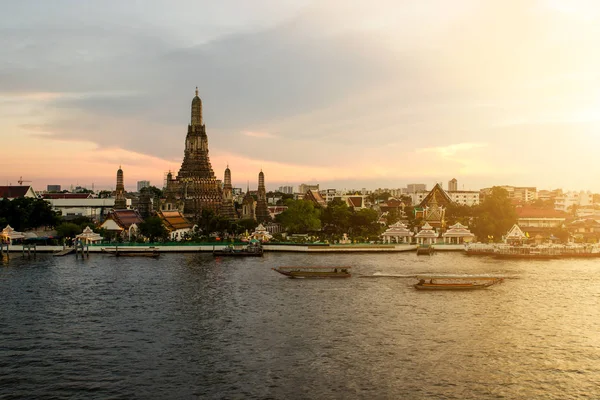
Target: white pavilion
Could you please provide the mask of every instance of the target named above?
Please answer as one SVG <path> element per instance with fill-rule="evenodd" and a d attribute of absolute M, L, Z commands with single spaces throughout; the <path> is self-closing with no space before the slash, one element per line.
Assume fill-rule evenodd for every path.
<path fill-rule="evenodd" d="M 421 229 L 415 237 L 418 244 L 435 244 L 439 235 L 429 223 L 425 223 Z"/>
<path fill-rule="evenodd" d="M 272 237 L 272 236 L 262 224 L 259 224 L 253 233 L 250 235 L 251 239 L 260 240 L 258 241 L 264 242 L 268 242 Z"/>
<path fill-rule="evenodd" d="M 95 233 L 88 225 L 83 231 L 82 233 L 76 236 L 76 239 L 80 239 L 83 243 L 87 244 L 102 240 L 104 238 L 97 233 Z"/>
<path fill-rule="evenodd" d="M 443 239 L 444 243 L 455 244 L 460 244 L 467 243 L 471 242 L 474 238 L 474 234 L 469 231 L 467 226 L 465 226 L 458 222 L 450 227 L 446 232 L 442 234 Z"/>
<path fill-rule="evenodd" d="M 20 232 L 15 231 L 10 225 L 7 225 L 2 231 L 0 234 L 0 237 L 5 244 L 7 242 L 12 244 L 12 241 L 18 239 L 22 239 L 26 237 Z"/>
<path fill-rule="evenodd" d="M 389 243 L 393 242 L 398 243 L 411 243 L 414 233 L 410 231 L 404 223 L 399 221 L 389 226 L 387 230 L 381 235 L 383 239 L 384 243 Z"/>
<path fill-rule="evenodd" d="M 505 242 L 509 244 L 523 244 L 528 238 L 527 236 L 516 223 L 513 226 L 508 232 L 504 239 Z"/>

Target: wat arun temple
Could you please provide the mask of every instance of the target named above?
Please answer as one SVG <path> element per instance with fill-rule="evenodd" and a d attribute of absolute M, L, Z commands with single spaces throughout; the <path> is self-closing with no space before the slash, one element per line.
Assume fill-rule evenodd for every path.
<path fill-rule="evenodd" d="M 202 102 L 198 95 L 197 87 L 191 106 L 191 121 L 188 127 L 185 143 L 184 157 L 180 170 L 175 178 L 170 171 L 167 175 L 164 194 L 165 198 L 161 208 L 165 210 L 179 210 L 187 217 L 194 221 L 199 219 L 205 209 L 230 219 L 236 219 L 236 214 L 232 196 L 231 173 L 228 167 L 225 172 L 225 181 L 223 185 L 216 177 L 211 165 L 209 157 L 208 140 L 202 114 Z"/>

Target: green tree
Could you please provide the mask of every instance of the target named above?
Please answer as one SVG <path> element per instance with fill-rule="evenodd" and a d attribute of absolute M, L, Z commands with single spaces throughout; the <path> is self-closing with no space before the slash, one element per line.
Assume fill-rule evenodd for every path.
<path fill-rule="evenodd" d="M 510 201 L 508 192 L 504 189 L 499 187 L 493 187 L 490 193 L 480 205 L 475 208 L 475 213 L 474 222 L 472 226 L 472 232 L 482 241 L 487 241 L 488 237 L 493 237 L 493 241 L 499 241 L 517 221 L 517 216 L 514 205 Z"/>
<path fill-rule="evenodd" d="M 234 227 L 234 233 L 239 234 L 241 234 L 247 231 L 249 232 L 253 232 L 258 225 L 258 223 L 256 220 L 249 218 L 245 218 L 247 219 L 241 219 L 235 222 Z"/>
<path fill-rule="evenodd" d="M 347 203 L 339 198 L 334 198 L 323 211 L 321 217 L 321 221 L 325 232 L 339 234 L 348 233 L 351 225 L 350 220 L 353 211 L 348 207 Z"/>
<path fill-rule="evenodd" d="M 388 192 L 381 192 L 383 193 L 379 193 L 376 197 L 377 201 L 385 202 L 391 197 L 392 197 L 390 193 Z"/>
<path fill-rule="evenodd" d="M 148 238 L 150 242 L 154 242 L 158 239 L 163 240 L 168 237 L 168 232 L 162 221 L 159 217 L 154 216 L 147 218 L 144 222 L 140 223 L 139 227 L 139 232 L 144 236 Z"/>
<path fill-rule="evenodd" d="M 16 231 L 24 231 L 30 229 L 44 226 L 49 227 L 53 227 L 57 225 L 59 218 L 57 214 L 52 209 L 49 203 L 43 199 L 31 198 L 18 198 L 11 201 L 4 199 L 0 202 L 0 218 L 13 227 Z"/>
<path fill-rule="evenodd" d="M 57 235 L 58 237 L 67 238 L 67 237 L 72 238 L 81 233 L 82 231 L 79 225 L 76 224 L 71 222 L 65 222 L 63 223 L 62 223 L 56 227 Z"/>
<path fill-rule="evenodd" d="M 390 208 L 386 217 L 386 221 L 387 225 L 391 225 L 399 221 L 401 216 L 398 208 Z"/>
<path fill-rule="evenodd" d="M 142 188 L 140 192 L 145 191 L 147 191 L 151 193 L 151 197 L 154 198 L 158 199 L 162 198 L 163 194 L 163 191 L 157 187 L 155 186 L 147 186 L 149 187 Z"/>
<path fill-rule="evenodd" d="M 360 209 L 360 210 L 352 212 L 350 219 L 351 229 L 351 233 L 355 236 L 357 235 L 365 237 L 380 235 L 382 227 L 377 221 L 378 217 L 377 211 L 370 209 Z"/>
<path fill-rule="evenodd" d="M 476 211 L 475 207 L 456 203 L 452 202 L 446 207 L 445 218 L 447 224 L 445 225 L 449 226 L 453 225 L 459 222 L 464 225 L 470 226 Z"/>
<path fill-rule="evenodd" d="M 276 221 L 280 223 L 285 227 L 287 231 L 294 233 L 306 233 L 312 231 L 317 231 L 321 229 L 320 214 L 321 210 L 315 207 L 313 202 L 302 200 L 287 200 L 286 203 L 287 209 L 283 212 L 277 215 Z"/>

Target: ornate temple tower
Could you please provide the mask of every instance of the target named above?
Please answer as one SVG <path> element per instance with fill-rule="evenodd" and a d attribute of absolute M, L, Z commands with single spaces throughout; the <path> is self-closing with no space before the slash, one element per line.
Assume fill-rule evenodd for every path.
<path fill-rule="evenodd" d="M 256 208 L 256 220 L 260 223 L 270 221 L 270 215 L 267 202 L 265 185 L 264 180 L 264 174 L 261 169 L 259 174 L 258 193 Z"/>
<path fill-rule="evenodd" d="M 123 172 L 120 166 L 117 172 L 117 179 L 115 195 L 115 200 L 114 209 L 127 209 L 126 203 Z"/>
<path fill-rule="evenodd" d="M 250 193 L 249 186 L 248 182 L 247 190 L 242 202 L 242 219 L 256 219 L 255 213 L 256 203 L 254 199 Z"/>
<path fill-rule="evenodd" d="M 233 190 L 231 182 L 231 172 L 228 166 L 225 171 L 224 176 L 223 196 L 220 213 L 221 216 L 226 217 L 230 219 L 236 219 L 237 216 L 236 213 L 233 200 Z"/>
<path fill-rule="evenodd" d="M 217 180 L 209 160 L 208 140 L 202 114 L 202 102 L 198 95 L 197 87 L 191 106 L 191 120 L 189 125 L 185 143 L 184 159 L 176 179 L 171 178 L 167 180 L 168 193 L 172 198 L 169 203 L 174 208 L 179 208 L 182 203 L 184 215 L 193 219 L 197 219 L 203 209 L 210 209 L 216 213 L 220 213 L 223 197 L 221 182 Z"/>

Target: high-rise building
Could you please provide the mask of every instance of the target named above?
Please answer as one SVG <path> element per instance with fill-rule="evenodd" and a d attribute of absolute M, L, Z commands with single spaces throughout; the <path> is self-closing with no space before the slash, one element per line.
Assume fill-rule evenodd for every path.
<path fill-rule="evenodd" d="M 312 185 L 308 184 L 302 184 L 300 185 L 299 186 L 299 193 L 304 194 L 305 194 L 310 190 L 314 190 L 319 191 L 319 184 Z"/>
<path fill-rule="evenodd" d="M 139 192 L 142 190 L 140 189 L 146 188 L 150 186 L 150 182 L 148 181 L 142 180 L 144 181 L 138 181 L 137 184 L 137 191 Z"/>
<path fill-rule="evenodd" d="M 407 187 L 407 193 L 415 193 L 428 190 L 426 189 L 427 185 L 425 184 L 408 184 Z"/>
<path fill-rule="evenodd" d="M 280 186 L 278 189 L 279 192 L 286 194 L 293 194 L 293 186 Z"/>
<path fill-rule="evenodd" d="M 199 219 L 202 209 L 207 209 L 219 214 L 223 198 L 223 193 L 220 180 L 217 180 L 212 168 L 209 158 L 208 140 L 202 116 L 202 102 L 198 95 L 198 88 L 192 101 L 191 108 L 191 119 L 186 137 L 185 144 L 184 158 L 178 174 L 175 178 L 169 173 L 166 184 L 165 193 L 165 200 L 161 207 L 164 210 L 176 209 L 182 211 L 184 215 L 193 219 Z"/>
<path fill-rule="evenodd" d="M 258 191 L 257 195 L 256 212 L 256 220 L 260 223 L 266 222 L 270 220 L 270 214 L 268 208 L 264 178 L 264 174 L 261 169 L 259 174 Z"/>
<path fill-rule="evenodd" d="M 50 192 L 60 192 L 61 190 L 61 185 L 47 185 L 47 191 Z"/>
<path fill-rule="evenodd" d="M 124 178 L 123 171 L 120 166 L 117 172 L 117 178 L 115 194 L 115 200 L 114 209 L 127 209 L 125 194 L 124 185 Z"/>
<path fill-rule="evenodd" d="M 454 192 L 458 190 L 458 183 L 456 179 L 454 178 L 448 182 L 448 191 L 450 192 Z"/>

